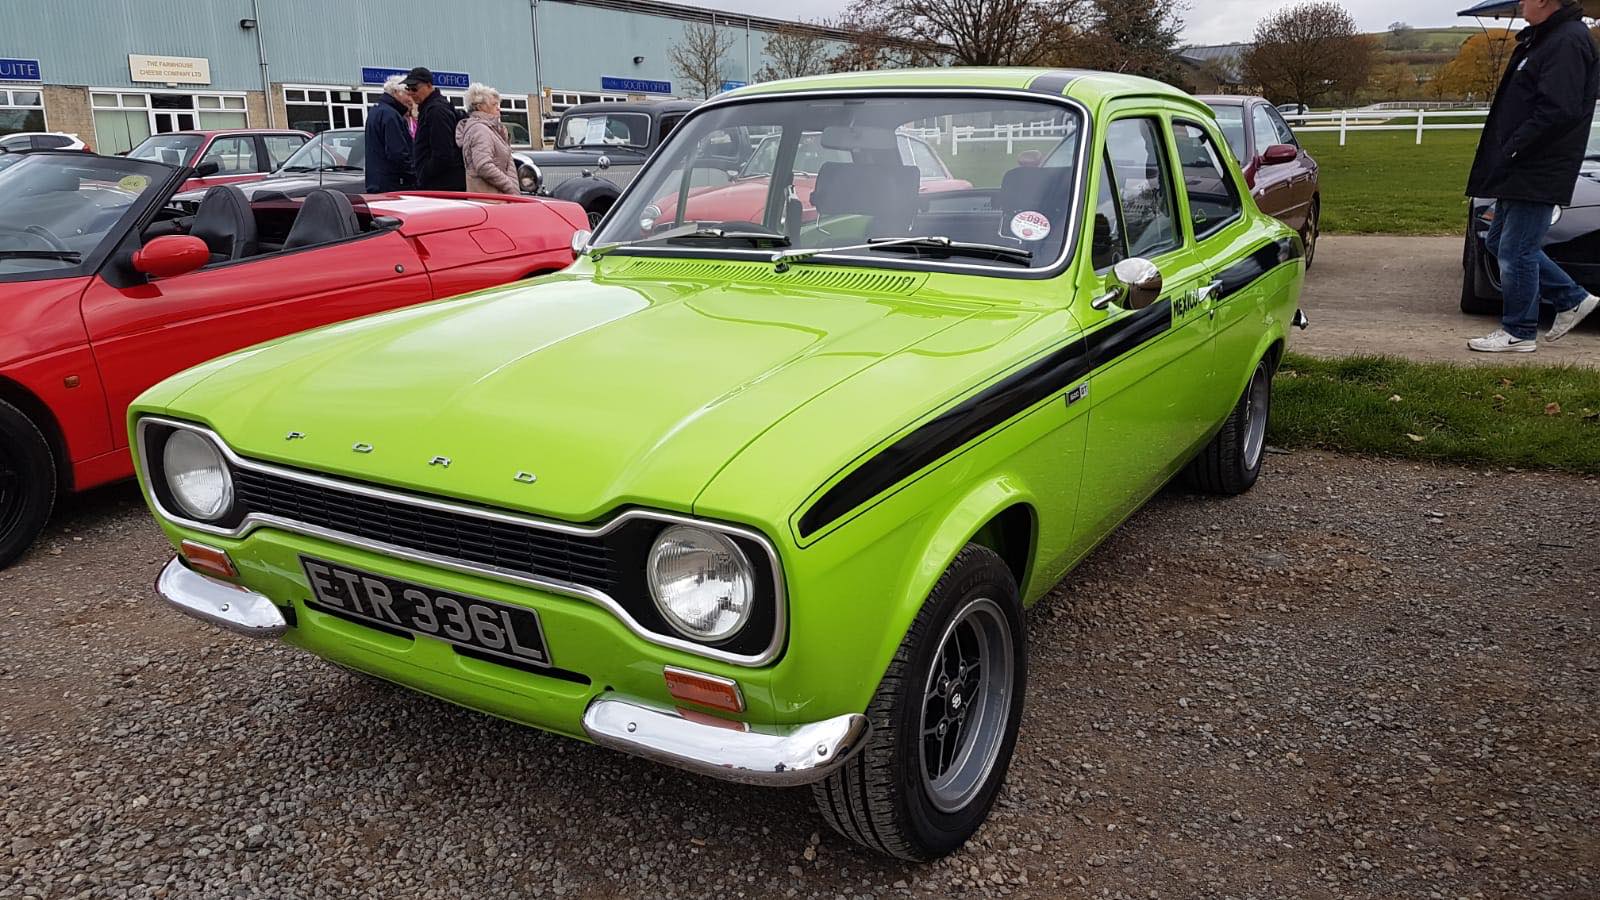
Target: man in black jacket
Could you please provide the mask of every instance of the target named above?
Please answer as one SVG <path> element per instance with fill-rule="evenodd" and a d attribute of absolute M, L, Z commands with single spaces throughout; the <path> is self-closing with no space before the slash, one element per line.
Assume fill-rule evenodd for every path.
<path fill-rule="evenodd" d="M 1580 0 L 1521 0 L 1521 15 L 1530 25 L 1522 30 L 1487 117 L 1469 178 L 1468 195 L 1495 199 L 1494 218 L 1485 242 L 1500 264 L 1504 299 L 1501 331 L 1469 341 L 1469 349 L 1486 352 L 1533 352 L 1535 348 L 1540 297 L 1558 310 L 1547 340 L 1558 340 L 1600 305 L 1600 300 L 1578 285 L 1545 254 L 1542 247 L 1557 207 L 1570 203 L 1586 149 L 1600 85 L 1596 46 L 1581 16 Z"/>
<path fill-rule="evenodd" d="M 407 123 L 410 107 L 405 99 L 407 92 L 399 76 L 393 76 L 384 86 L 384 94 L 368 110 L 364 128 L 365 142 L 365 190 L 370 193 L 398 191 L 414 185 L 414 174 L 411 161 L 412 139 Z"/>
<path fill-rule="evenodd" d="M 464 160 L 455 139 L 455 126 L 465 114 L 453 106 L 434 88 L 432 71 L 423 67 L 415 67 L 406 76 L 405 85 L 418 105 L 418 125 L 413 148 L 413 160 L 418 188 L 423 190 L 466 191 Z"/>

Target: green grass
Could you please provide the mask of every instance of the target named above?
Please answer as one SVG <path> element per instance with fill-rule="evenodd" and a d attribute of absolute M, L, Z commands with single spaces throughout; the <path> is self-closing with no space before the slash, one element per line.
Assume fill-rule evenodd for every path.
<path fill-rule="evenodd" d="M 1416 363 L 1387 357 L 1311 358 L 1289 353 L 1277 375 L 1268 441 L 1280 446 L 1306 447 L 1434 461 L 1565 470 L 1591 474 L 1600 473 L 1600 370 L 1577 367 L 1485 367 Z"/>
<path fill-rule="evenodd" d="M 1345 147 L 1339 147 L 1337 132 L 1305 133 L 1299 138 L 1319 163 L 1323 212 L 1322 225 L 1325 232 L 1373 234 L 1453 234 L 1463 230 L 1468 207 L 1464 192 L 1469 168 L 1480 133 L 1476 131 L 1425 132 L 1422 145 L 1416 145 L 1414 132 L 1348 133 Z"/>

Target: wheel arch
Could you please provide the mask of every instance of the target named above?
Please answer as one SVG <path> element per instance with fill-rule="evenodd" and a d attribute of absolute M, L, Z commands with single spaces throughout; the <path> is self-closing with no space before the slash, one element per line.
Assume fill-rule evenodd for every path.
<path fill-rule="evenodd" d="M 73 488 L 72 468 L 64 433 L 48 405 L 24 385 L 0 373 L 0 399 L 19 409 L 44 434 L 56 467 L 58 487 L 61 492 L 70 492 Z"/>

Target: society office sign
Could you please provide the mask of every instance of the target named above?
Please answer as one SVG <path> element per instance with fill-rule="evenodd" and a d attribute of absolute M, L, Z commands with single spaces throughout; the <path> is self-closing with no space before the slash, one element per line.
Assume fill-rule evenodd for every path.
<path fill-rule="evenodd" d="M 21 82 L 38 82 L 42 81 L 40 60 L 34 59 L 18 59 L 0 58 L 0 81 Z"/>
<path fill-rule="evenodd" d="M 433 83 L 436 88 L 445 89 L 467 89 L 471 83 L 470 74 L 462 72 L 449 72 L 433 70 Z M 409 72 L 409 68 L 369 67 L 361 67 L 361 84 L 381 85 L 390 77 L 396 75 L 404 76 Z"/>
<path fill-rule="evenodd" d="M 606 76 L 601 77 L 602 90 L 616 91 L 632 93 L 648 93 L 669 94 L 673 93 L 670 81 L 664 81 Z"/>
<path fill-rule="evenodd" d="M 129 54 L 130 77 L 133 82 L 152 82 L 166 84 L 211 84 L 208 58 L 177 57 Z"/>

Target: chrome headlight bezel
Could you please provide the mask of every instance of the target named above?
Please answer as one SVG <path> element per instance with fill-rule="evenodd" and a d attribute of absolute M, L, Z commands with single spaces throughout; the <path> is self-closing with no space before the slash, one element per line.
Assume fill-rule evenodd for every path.
<path fill-rule="evenodd" d="M 232 472 L 224 452 L 215 442 L 199 432 L 186 429 L 175 429 L 166 435 L 160 446 L 159 476 L 166 495 L 180 512 L 198 521 L 217 522 L 227 518 L 235 506 L 235 492 Z"/>
<path fill-rule="evenodd" d="M 738 637 L 751 620 L 757 603 L 756 572 L 748 556 L 733 539 L 715 530 L 690 524 L 676 524 L 663 529 L 653 541 L 645 562 L 646 578 L 652 600 L 665 622 L 678 634 L 693 641 L 714 645 L 728 642 Z M 697 625 L 692 605 L 705 605 L 704 584 L 720 580 L 725 595 L 717 602 L 714 626 Z M 668 554 L 683 551 L 685 544 L 702 557 L 698 574 L 693 571 L 669 578 L 661 569 L 671 561 Z M 686 574 L 696 576 L 702 591 L 699 596 L 676 587 L 673 583 L 683 581 Z M 720 568 L 722 577 L 711 577 Z"/>

